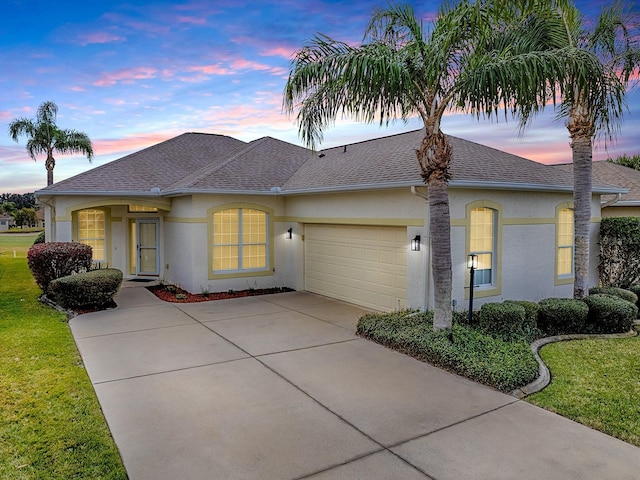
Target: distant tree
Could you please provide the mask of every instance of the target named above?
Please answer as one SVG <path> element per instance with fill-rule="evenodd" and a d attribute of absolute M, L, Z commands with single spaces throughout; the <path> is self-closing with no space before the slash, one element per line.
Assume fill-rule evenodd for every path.
<path fill-rule="evenodd" d="M 1 203 L 0 204 L 0 214 L 11 215 L 9 216 L 14 216 L 18 209 L 17 208 L 14 202 L 5 201 Z"/>
<path fill-rule="evenodd" d="M 54 152 L 62 154 L 73 154 L 77 153 L 86 155 L 90 163 L 93 157 L 93 150 L 91 142 L 86 133 L 68 129 L 62 130 L 56 124 L 56 119 L 58 108 L 54 102 L 48 101 L 41 104 L 34 119 L 19 118 L 12 121 L 9 126 L 9 134 L 14 141 L 18 142 L 18 137 L 23 135 L 28 138 L 26 148 L 31 158 L 35 161 L 38 154 L 46 154 L 45 166 L 47 170 L 47 186 L 53 184 L 53 172 L 55 165 Z"/>
<path fill-rule="evenodd" d="M 613 159 L 607 159 L 607 161 L 613 163 L 631 168 L 636 170 L 640 170 L 640 154 L 638 154 L 631 156 L 625 154 Z"/>
<path fill-rule="evenodd" d="M 6 202 L 12 202 L 17 209 L 24 208 L 31 208 L 38 209 L 38 205 L 36 201 L 33 193 L 20 194 L 8 193 L 2 193 L 0 196 L 0 204 Z"/>

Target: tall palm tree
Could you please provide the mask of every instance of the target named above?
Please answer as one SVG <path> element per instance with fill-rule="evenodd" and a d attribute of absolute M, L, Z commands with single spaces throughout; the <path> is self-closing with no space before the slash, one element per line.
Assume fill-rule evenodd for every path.
<path fill-rule="evenodd" d="M 307 145 L 314 147 L 322 140 L 324 131 L 339 114 L 347 114 L 357 119 L 372 122 L 378 119 L 381 125 L 396 119 L 404 120 L 416 116 L 422 120 L 424 132 L 421 144 L 414 146 L 422 177 L 428 188 L 428 198 L 432 265 L 434 282 L 434 329 L 451 328 L 451 302 L 452 272 L 449 205 L 447 188 L 452 150 L 450 142 L 440 129 L 444 112 L 453 109 L 467 109 L 485 114 L 497 111 L 500 106 L 512 105 L 514 98 L 509 88 L 489 87 L 468 71 L 481 71 L 483 66 L 507 55 L 509 46 L 499 52 L 494 51 L 495 45 L 484 39 L 493 35 L 494 26 L 489 18 L 490 14 L 504 14 L 489 1 L 462 0 L 455 5 L 446 4 L 439 10 L 437 18 L 427 28 L 417 19 L 411 6 L 391 4 L 386 8 L 375 10 L 366 31 L 362 45 L 354 47 L 322 35 L 315 36 L 311 42 L 295 54 L 284 93 L 284 108 L 290 113 L 296 112 L 300 135 Z M 546 98 L 546 75 L 538 87 L 540 97 Z M 491 44 L 491 54 L 484 55 L 483 47 Z M 537 104 L 530 107 L 531 112 L 537 110 Z M 501 82 L 497 76 L 491 82 Z"/>
<path fill-rule="evenodd" d="M 565 25 L 567 48 L 582 50 L 591 54 L 601 62 L 601 95 L 589 96 L 581 70 L 571 72 L 562 88 L 563 94 L 560 114 L 567 118 L 567 126 L 571 140 L 574 181 L 574 226 L 575 243 L 574 258 L 575 270 L 574 297 L 579 299 L 589 294 L 589 237 L 591 218 L 593 142 L 599 132 L 610 139 L 619 125 L 625 106 L 626 89 L 633 73 L 637 72 L 640 59 L 638 29 L 632 29 L 621 3 L 615 3 L 604 9 L 593 30 L 585 29 L 585 23 L 580 15 L 572 12 L 561 12 Z"/>
<path fill-rule="evenodd" d="M 527 58 L 527 68 L 514 69 L 508 59 L 501 62 L 487 63 L 484 72 L 474 71 L 476 82 L 486 83 L 486 76 L 499 78 L 498 85 L 508 87 L 513 96 L 513 113 L 519 115 L 523 129 L 544 104 L 541 100 L 546 96 L 557 106 L 559 117 L 566 118 L 572 148 L 574 184 L 574 297 L 580 299 L 588 294 L 589 282 L 589 250 L 592 192 L 592 160 L 593 142 L 599 133 L 606 140 L 612 139 L 620 123 L 625 106 L 626 89 L 640 62 L 639 34 L 637 26 L 633 26 L 621 3 L 615 3 L 605 8 L 592 29 L 588 29 L 582 15 L 571 1 L 559 0 L 548 0 L 535 3 L 533 8 L 524 0 L 511 3 L 511 18 L 520 18 L 520 22 L 512 22 L 501 41 L 511 42 L 512 50 Z M 541 77 L 547 77 L 547 92 L 539 91 Z M 536 109 L 530 110 L 531 105 L 537 105 Z"/>
<path fill-rule="evenodd" d="M 62 154 L 70 154 L 79 153 L 85 155 L 91 163 L 93 156 L 93 150 L 91 142 L 86 133 L 68 129 L 63 130 L 57 127 L 56 122 L 58 107 L 54 102 L 47 101 L 39 105 L 35 119 L 18 118 L 12 121 L 9 126 L 9 134 L 14 141 L 18 142 L 18 137 L 22 135 L 28 137 L 26 148 L 31 158 L 35 161 L 38 154 L 46 154 L 45 166 L 47 171 L 47 186 L 53 184 L 53 172 L 55 165 L 54 152 Z"/>

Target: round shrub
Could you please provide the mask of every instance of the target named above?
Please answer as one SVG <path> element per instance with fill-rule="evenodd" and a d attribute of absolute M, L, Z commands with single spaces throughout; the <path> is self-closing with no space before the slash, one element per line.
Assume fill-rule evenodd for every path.
<path fill-rule="evenodd" d="M 515 303 L 487 303 L 481 306 L 479 317 L 479 326 L 486 331 L 496 335 L 503 339 L 508 340 L 523 335 L 524 327 L 526 320 L 526 312 L 524 307 Z"/>
<path fill-rule="evenodd" d="M 634 293 L 638 296 L 639 300 L 636 303 L 636 305 L 639 309 L 639 317 L 640 315 L 640 285 L 633 285 L 629 287 L 628 290 Z"/>
<path fill-rule="evenodd" d="M 589 289 L 589 295 L 603 294 L 608 295 L 615 296 L 632 303 L 637 305 L 638 299 L 638 295 L 631 290 L 614 287 L 594 287 Z"/>
<path fill-rule="evenodd" d="M 38 234 L 34 240 L 33 245 L 39 244 L 41 243 L 45 243 L 45 232 L 43 231 Z"/>
<path fill-rule="evenodd" d="M 539 301 L 538 326 L 545 334 L 554 335 L 572 333 L 583 333 L 585 331 L 589 309 L 585 303 L 579 300 L 564 298 L 549 298 Z"/>
<path fill-rule="evenodd" d="M 29 250 L 27 256 L 29 267 L 36 282 L 43 292 L 47 293 L 50 282 L 58 278 L 70 275 L 74 273 L 79 273 L 84 272 L 90 268 L 92 264 L 92 248 L 87 245 L 75 242 L 48 242 L 33 245 Z"/>
<path fill-rule="evenodd" d="M 112 302 L 113 298 L 120 288 L 123 279 L 123 275 L 121 271 L 117 269 L 101 269 L 73 275 L 62 277 L 52 281 L 49 286 L 48 296 L 57 303 L 65 308 L 74 309 L 90 307 L 102 307 L 108 305 Z"/>
<path fill-rule="evenodd" d="M 634 304 L 615 296 L 602 294 L 588 295 L 583 301 L 588 307 L 589 311 L 587 325 L 587 330 L 591 333 L 623 333 L 629 331 L 633 324 L 638 314 L 638 308 Z"/>

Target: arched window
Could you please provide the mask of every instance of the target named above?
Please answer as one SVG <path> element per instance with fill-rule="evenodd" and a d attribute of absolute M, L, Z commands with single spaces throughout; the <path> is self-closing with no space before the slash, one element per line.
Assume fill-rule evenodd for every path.
<path fill-rule="evenodd" d="M 484 207 L 471 209 L 469 222 L 469 254 L 474 254 L 478 256 L 478 266 L 475 272 L 475 286 L 493 285 L 495 280 L 494 270 L 495 266 L 496 222 L 496 210 Z"/>
<path fill-rule="evenodd" d="M 88 245 L 92 247 L 93 261 L 96 262 L 106 261 L 105 232 L 106 223 L 105 218 L 105 211 L 96 209 L 86 209 L 78 211 L 77 216 L 77 241 Z"/>
<path fill-rule="evenodd" d="M 225 273 L 249 271 L 263 271 L 269 269 L 269 213 L 260 210 L 240 207 L 227 209 L 213 212 L 212 217 L 212 273 Z"/>
<path fill-rule="evenodd" d="M 557 216 L 557 237 L 556 272 L 558 277 L 572 276 L 574 273 L 574 211 L 570 208 L 559 208 Z"/>

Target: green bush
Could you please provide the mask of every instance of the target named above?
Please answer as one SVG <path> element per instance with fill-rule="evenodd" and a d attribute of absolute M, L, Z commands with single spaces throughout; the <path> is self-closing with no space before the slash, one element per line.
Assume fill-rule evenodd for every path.
<path fill-rule="evenodd" d="M 583 300 L 589 309 L 587 325 L 587 331 L 590 333 L 621 333 L 629 331 L 637 317 L 638 311 L 638 307 L 634 304 L 615 296 L 603 294 L 594 294 L 587 297 Z"/>
<path fill-rule="evenodd" d="M 636 305 L 639 309 L 639 318 L 640 316 L 640 285 L 636 284 L 637 285 L 632 285 L 627 289 L 630 291 L 634 293 L 638 296 L 638 300 L 636 303 Z"/>
<path fill-rule="evenodd" d="M 594 287 L 589 289 L 589 295 L 603 294 L 608 295 L 615 296 L 632 303 L 637 305 L 638 299 L 638 295 L 632 291 L 627 289 L 620 288 L 614 287 Z"/>
<path fill-rule="evenodd" d="M 28 264 L 36 282 L 44 293 L 48 293 L 49 283 L 54 280 L 75 273 L 81 273 L 86 271 L 92 266 L 92 248 L 88 245 L 75 242 L 50 242 L 32 245 L 27 254 Z"/>
<path fill-rule="evenodd" d="M 521 305 L 515 302 L 507 302 L 503 303 L 487 303 L 481 306 L 479 317 L 479 327 L 487 332 L 496 336 L 506 341 L 526 337 L 528 333 L 536 328 L 536 323 L 529 324 L 525 308 Z"/>
<path fill-rule="evenodd" d="M 640 283 L 640 217 L 607 217 L 601 219 L 600 228 L 600 261 L 598 267 L 600 283 L 605 286 L 615 286 L 626 288 L 633 284 Z"/>
<path fill-rule="evenodd" d="M 583 333 L 585 331 L 589 309 L 585 303 L 579 300 L 564 298 L 549 298 L 539 301 L 538 326 L 545 334 L 554 335 L 572 333 Z"/>
<path fill-rule="evenodd" d="M 117 269 L 103 269 L 62 277 L 54 280 L 50 283 L 48 295 L 49 297 L 64 308 L 73 309 L 92 307 L 101 307 L 109 305 L 118 291 L 122 283 L 123 275 L 121 271 Z"/>
<path fill-rule="evenodd" d="M 507 342 L 465 325 L 454 323 L 451 331 L 433 331 L 433 312 L 421 313 L 403 311 L 387 314 L 365 314 L 358 323 L 357 334 L 376 342 L 471 379 L 504 391 L 510 391 L 535 379 L 538 373 L 538 364 L 526 341 Z"/>
<path fill-rule="evenodd" d="M 43 231 L 39 233 L 34 240 L 33 245 L 39 244 L 41 243 L 45 243 L 45 232 Z"/>

